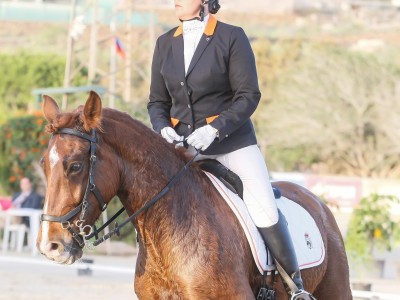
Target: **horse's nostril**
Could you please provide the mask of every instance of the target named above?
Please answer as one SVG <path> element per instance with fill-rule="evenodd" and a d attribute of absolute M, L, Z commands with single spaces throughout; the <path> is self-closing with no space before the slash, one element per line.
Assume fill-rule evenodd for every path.
<path fill-rule="evenodd" d="M 47 244 L 46 247 L 45 251 L 47 252 L 60 251 L 61 249 L 61 244 L 56 242 L 51 242 Z"/>

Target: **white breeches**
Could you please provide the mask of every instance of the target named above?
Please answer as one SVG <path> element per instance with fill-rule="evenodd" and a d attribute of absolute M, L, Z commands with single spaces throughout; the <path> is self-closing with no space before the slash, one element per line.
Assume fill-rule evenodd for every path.
<path fill-rule="evenodd" d="M 270 181 L 266 164 L 260 150 L 257 145 L 252 145 L 226 154 L 214 155 L 203 155 L 199 154 L 196 158 L 196 160 L 200 160 L 210 158 L 218 161 L 238 175 L 243 183 L 243 199 L 254 222 L 257 227 L 269 227 L 277 223 L 279 218 L 274 195 Z M 192 151 L 194 151 L 194 148 L 190 147 Z"/>

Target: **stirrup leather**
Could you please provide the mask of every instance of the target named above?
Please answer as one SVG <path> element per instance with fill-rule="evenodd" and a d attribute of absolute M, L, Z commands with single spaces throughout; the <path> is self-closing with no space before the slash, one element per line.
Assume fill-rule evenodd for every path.
<path fill-rule="evenodd" d="M 290 300 L 317 300 L 313 295 L 301 289 L 292 294 Z"/>

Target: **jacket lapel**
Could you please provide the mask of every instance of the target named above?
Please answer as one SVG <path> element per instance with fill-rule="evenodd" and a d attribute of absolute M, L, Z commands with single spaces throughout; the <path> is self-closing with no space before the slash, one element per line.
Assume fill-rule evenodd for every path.
<path fill-rule="evenodd" d="M 186 78 L 189 75 L 199 60 L 202 54 L 207 47 L 212 37 L 209 37 L 204 34 L 203 34 L 202 38 L 201 38 L 197 47 L 194 54 L 189 66 L 188 70 L 186 74 Z"/>
<path fill-rule="evenodd" d="M 184 46 L 183 37 L 181 33 L 180 35 L 174 36 L 172 43 L 172 49 L 174 61 L 175 69 L 175 71 L 180 79 L 182 81 L 185 77 L 184 56 Z M 177 31 L 178 31 L 180 27 L 178 27 Z"/>
<path fill-rule="evenodd" d="M 204 51 L 207 47 L 211 41 L 217 24 L 217 19 L 212 15 L 210 15 L 207 25 L 196 49 L 186 74 L 186 78 L 189 75 L 199 60 Z"/>
<path fill-rule="evenodd" d="M 173 36 L 173 40 L 172 45 L 173 51 L 174 61 L 179 78 L 184 78 L 188 76 L 196 65 L 202 54 L 212 39 L 215 29 L 217 25 L 217 20 L 211 13 L 208 22 L 201 39 L 196 49 L 190 64 L 187 72 L 185 77 L 184 56 L 183 28 L 182 24 L 178 27 Z"/>

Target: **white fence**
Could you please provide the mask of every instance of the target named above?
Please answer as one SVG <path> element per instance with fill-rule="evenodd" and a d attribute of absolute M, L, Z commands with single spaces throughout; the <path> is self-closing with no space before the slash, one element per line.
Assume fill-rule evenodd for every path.
<path fill-rule="evenodd" d="M 382 293 L 367 291 L 357 291 L 353 290 L 352 293 L 353 296 L 353 300 L 362 300 L 366 299 L 375 300 L 396 300 L 400 299 L 400 293 L 396 295 L 397 294 L 392 294 Z"/>

